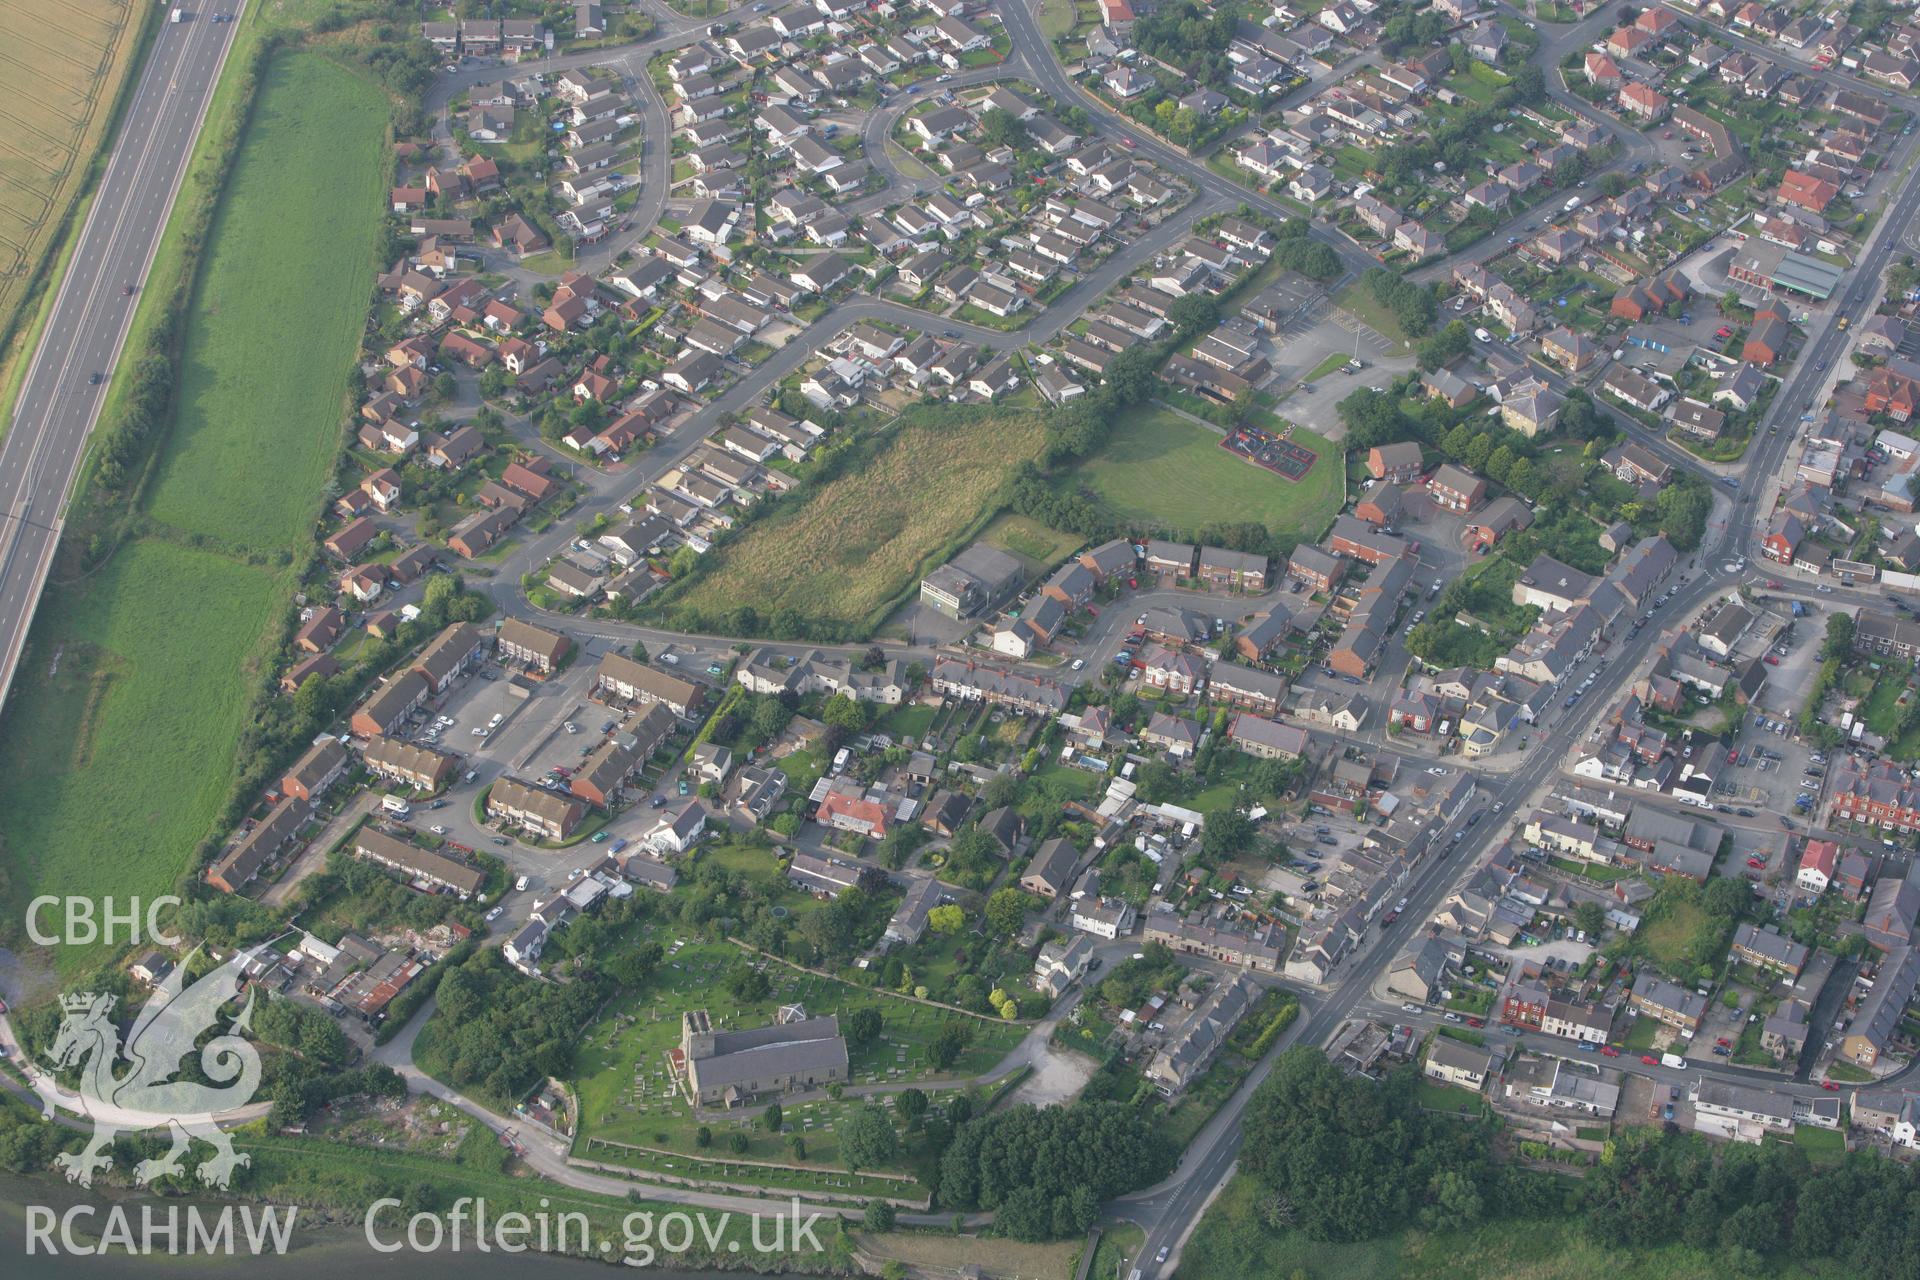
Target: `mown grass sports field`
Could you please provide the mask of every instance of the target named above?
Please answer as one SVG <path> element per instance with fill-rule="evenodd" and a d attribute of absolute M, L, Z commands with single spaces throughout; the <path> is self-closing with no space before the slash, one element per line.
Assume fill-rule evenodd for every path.
<path fill-rule="evenodd" d="M 717 552 L 715 558 L 670 606 L 673 612 L 715 618 L 748 604 L 764 619 L 786 609 L 803 618 L 851 626 L 878 626 L 880 613 L 993 509 L 995 494 L 1020 463 L 1038 456 L 1045 436 L 1042 418 L 1032 411 L 962 411 L 943 408 L 913 408 L 901 416 L 870 462 L 855 466 L 807 495 L 784 501 L 781 509 Z"/>
<path fill-rule="evenodd" d="M 1117 522 L 1191 535 L 1212 524 L 1258 521 L 1276 534 L 1315 539 L 1332 519 L 1343 501 L 1341 452 L 1332 442 L 1297 427 L 1290 440 L 1320 455 L 1302 480 L 1294 482 L 1242 459 L 1220 446 L 1221 434 L 1163 406 L 1150 405 L 1133 408 L 1119 418 L 1106 442 L 1066 480 L 1091 490 Z"/>
<path fill-rule="evenodd" d="M 258 561 L 298 557 L 320 503 L 319 491 L 338 440 L 347 374 L 356 349 L 379 213 L 387 106 L 375 87 L 315 54 L 279 58 L 266 75 L 226 200 L 215 218 L 185 334 L 182 416 L 159 463 L 165 478 L 146 508 L 156 525 L 89 575 L 49 586 L 22 673 L 0 723 L 0 832 L 11 854 L 7 915 L 19 921 L 25 902 L 38 893 L 153 895 L 170 890 L 218 819 L 235 775 L 235 756 L 268 637 L 278 625 L 293 584 Z M 62 965 L 84 963 L 85 948 L 64 947 Z M 253 562 L 212 549 L 223 544 L 260 557 Z M 288 382 L 312 403 L 291 403 Z M 213 535 L 206 549 L 188 545 L 200 534 Z"/>

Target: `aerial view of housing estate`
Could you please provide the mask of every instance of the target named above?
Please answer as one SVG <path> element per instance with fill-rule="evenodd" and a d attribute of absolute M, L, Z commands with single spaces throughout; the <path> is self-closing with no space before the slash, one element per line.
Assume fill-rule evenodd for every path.
<path fill-rule="evenodd" d="M 1886 0 L 266 0 L 13 0 L 0 19 L 0 1011 L 0 1238 L 5 1274 L 510 1275 L 595 1261 L 696 1272 L 1088 1280 L 1920 1275 L 1920 17 Z"/>

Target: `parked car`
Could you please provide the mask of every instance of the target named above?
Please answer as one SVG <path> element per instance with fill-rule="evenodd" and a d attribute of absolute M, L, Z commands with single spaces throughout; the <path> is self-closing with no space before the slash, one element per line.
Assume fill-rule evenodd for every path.
<path fill-rule="evenodd" d="M 1612 1045 L 1603 1045 L 1600 1050 L 1601 1054 L 1608 1057 L 1616 1057 L 1620 1056 L 1620 1050 L 1616 1047 Z"/>
<path fill-rule="evenodd" d="M 1659 1065 L 1659 1059 L 1650 1054 L 1644 1054 L 1641 1058 L 1642 1065 Z"/>

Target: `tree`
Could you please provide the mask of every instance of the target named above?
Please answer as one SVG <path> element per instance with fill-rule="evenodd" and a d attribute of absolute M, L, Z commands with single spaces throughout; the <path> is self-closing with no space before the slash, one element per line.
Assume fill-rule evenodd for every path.
<path fill-rule="evenodd" d="M 704 1149 L 711 1148 L 713 1136 L 709 1127 L 703 1125 L 697 1129 L 695 1137 L 696 1148 Z"/>
<path fill-rule="evenodd" d="M 888 1232 L 894 1228 L 896 1216 L 895 1208 L 891 1203 L 883 1199 L 875 1198 L 866 1203 L 863 1214 L 863 1225 L 869 1232 Z"/>
<path fill-rule="evenodd" d="M 1255 825 L 1245 812 L 1235 806 L 1207 813 L 1202 840 L 1202 853 L 1209 863 L 1216 865 L 1239 856 L 1251 847 L 1256 833 Z"/>
<path fill-rule="evenodd" d="M 928 925 L 934 932 L 945 935 L 958 933 L 965 923 L 965 911 L 957 904 L 943 904 L 932 909 L 928 914 Z"/>
<path fill-rule="evenodd" d="M 1661 533 L 1680 551 L 1690 551 L 1698 546 L 1703 536 L 1712 505 L 1711 495 L 1703 484 L 1694 481 L 1689 483 L 1671 483 L 1662 488 L 1655 502 L 1655 511 Z"/>
<path fill-rule="evenodd" d="M 1473 437 L 1463 455 L 1463 462 L 1470 469 L 1477 471 L 1484 469 L 1493 449 L 1491 433 L 1481 432 Z"/>
<path fill-rule="evenodd" d="M 732 995 L 743 1003 L 751 1003 L 766 999 L 771 992 L 771 983 L 765 972 L 743 962 L 730 972 L 727 979 L 727 988 Z"/>
<path fill-rule="evenodd" d="M 1824 641 L 1820 650 L 1822 660 L 1845 657 L 1852 652 L 1855 636 L 1855 619 L 1844 612 L 1835 612 L 1829 616 L 1826 624 Z"/>
<path fill-rule="evenodd" d="M 729 1137 L 729 1148 L 736 1154 L 743 1155 L 747 1153 L 750 1148 L 750 1141 L 747 1134 L 743 1131 L 736 1130 Z"/>
<path fill-rule="evenodd" d="M 1506 484 L 1510 482 L 1512 468 L 1515 461 L 1515 456 L 1510 446 L 1503 442 L 1490 453 L 1483 468 L 1488 477 L 1498 483 Z"/>
<path fill-rule="evenodd" d="M 995 891 L 988 899 L 985 909 L 985 919 L 990 931 L 999 936 L 1010 937 L 1019 933 L 1024 924 L 1025 913 L 1031 902 L 1029 895 L 1014 886 L 1007 886 Z"/>
<path fill-rule="evenodd" d="M 950 1019 L 942 1027 L 928 1048 L 929 1059 L 936 1069 L 944 1071 L 952 1067 L 970 1039 L 967 1027 L 959 1021 Z"/>
<path fill-rule="evenodd" d="M 1573 911 L 1573 921 L 1576 929 L 1586 932 L 1591 937 L 1598 935 L 1604 927 L 1606 918 L 1604 908 L 1596 902 L 1588 901 L 1580 903 Z"/>
<path fill-rule="evenodd" d="M 896 1107 L 906 1125 L 910 1128 L 916 1125 L 926 1113 L 930 1105 L 927 1095 L 919 1088 L 907 1088 L 896 1097 Z"/>
<path fill-rule="evenodd" d="M 1471 347 L 1471 330 L 1464 320 L 1456 319 L 1434 334 L 1422 340 L 1416 347 L 1417 366 L 1424 372 L 1433 371 L 1466 354 Z"/>
<path fill-rule="evenodd" d="M 826 701 L 822 710 L 822 719 L 827 725 L 852 733 L 859 733 L 866 729 L 868 721 L 868 710 L 866 705 L 842 693 L 837 693 Z"/>
<path fill-rule="evenodd" d="M 762 1125 L 768 1133 L 777 1133 L 781 1130 L 783 1123 L 783 1111 L 781 1106 L 777 1101 L 768 1105 L 761 1118 Z"/>
<path fill-rule="evenodd" d="M 997 107 L 988 109 L 981 117 L 979 122 L 982 140 L 989 146 L 1008 146 L 1023 150 L 1028 144 L 1028 135 L 1024 124 L 1013 114 L 1003 109 Z"/>
<path fill-rule="evenodd" d="M 643 642 L 635 640 L 631 648 L 631 655 L 634 660 L 644 664 L 650 661 L 648 650 Z"/>
<path fill-rule="evenodd" d="M 1535 481 L 1533 463 L 1525 457 L 1518 457 L 1511 463 L 1506 482 L 1508 487 L 1518 492 L 1532 496 Z"/>
<path fill-rule="evenodd" d="M 1201 293 L 1189 293 L 1178 298 L 1168 306 L 1167 319 L 1175 327 L 1176 341 L 1183 341 L 1216 328 L 1220 322 L 1219 305 L 1210 297 Z"/>
<path fill-rule="evenodd" d="M 878 1008 L 868 1005 L 857 1009 L 847 1016 L 843 1024 L 843 1032 L 850 1047 L 863 1048 L 873 1043 L 878 1039 L 882 1029 L 882 1018 Z"/>
<path fill-rule="evenodd" d="M 841 1156 L 848 1169 L 853 1171 L 885 1165 L 895 1159 L 898 1143 L 897 1134 L 885 1111 L 869 1101 L 861 1106 L 846 1124 L 841 1135 Z"/>

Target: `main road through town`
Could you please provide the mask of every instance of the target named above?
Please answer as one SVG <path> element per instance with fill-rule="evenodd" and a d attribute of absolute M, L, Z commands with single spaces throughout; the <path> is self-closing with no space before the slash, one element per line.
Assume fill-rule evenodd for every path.
<path fill-rule="evenodd" d="M 0 707 L 4 707 L 57 546 L 70 492 L 125 342 L 133 310 L 239 23 L 246 19 L 236 2 L 234 21 L 214 23 L 209 12 L 162 24 L 126 109 L 42 338 L 22 383 L 15 414 L 0 442 Z"/>

